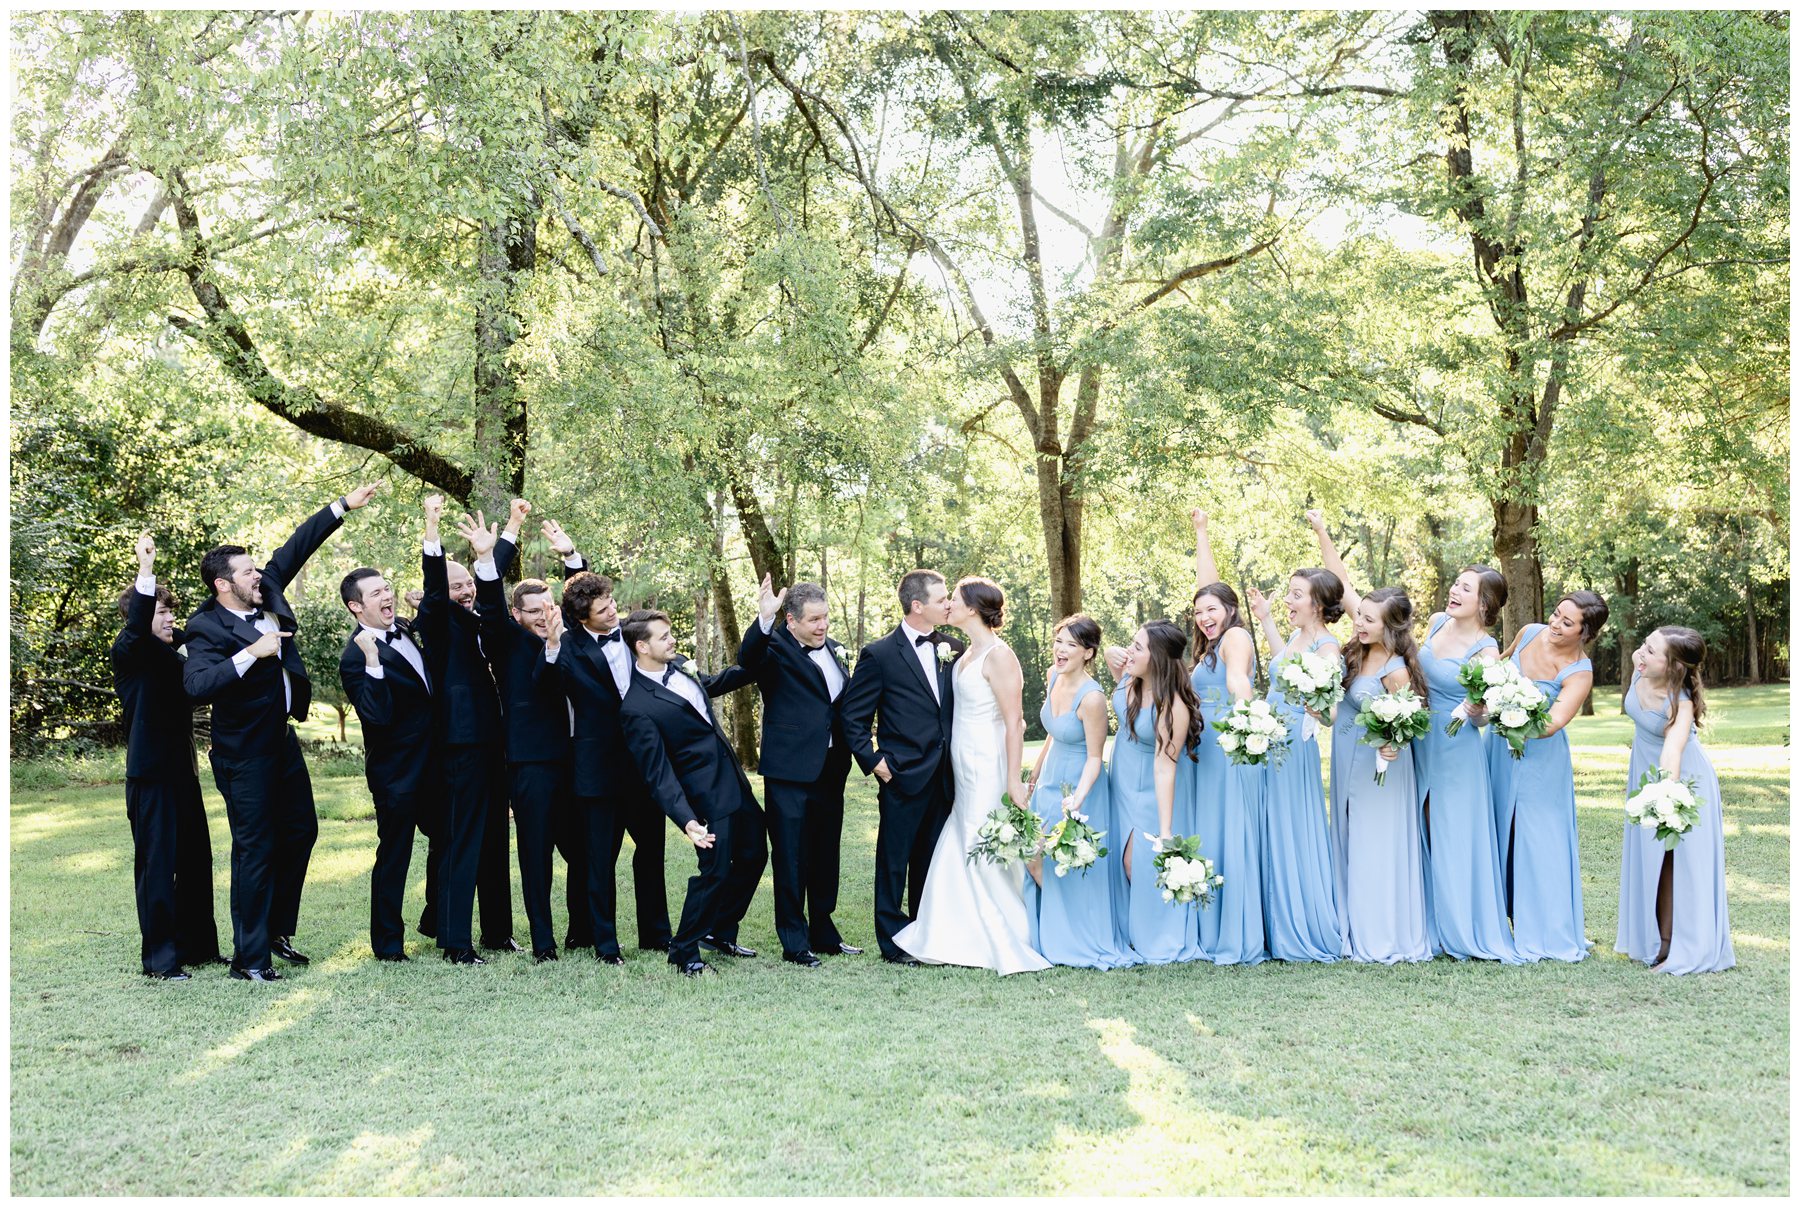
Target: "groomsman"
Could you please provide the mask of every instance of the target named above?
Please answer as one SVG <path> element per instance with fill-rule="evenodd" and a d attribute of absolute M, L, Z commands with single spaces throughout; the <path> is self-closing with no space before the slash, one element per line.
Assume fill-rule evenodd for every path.
<path fill-rule="evenodd" d="M 481 882 L 482 946 L 490 949 L 521 950 L 511 937 L 510 877 L 507 872 L 505 760 L 498 695 L 480 644 L 474 580 L 468 569 L 447 559 L 439 538 L 443 498 L 434 494 L 424 501 L 425 525 L 422 560 L 424 592 L 416 626 L 423 635 L 429 668 L 439 687 L 433 694 L 439 764 L 444 784 L 442 830 L 444 850 L 438 866 L 439 909 L 434 920 L 437 943 L 447 961 L 468 967 L 487 963 L 474 953 L 473 920 L 478 877 Z M 476 528 L 478 522 L 464 516 L 465 528 Z"/>
<path fill-rule="evenodd" d="M 204 555 L 199 572 L 210 597 L 189 619 L 184 688 L 194 704 L 211 704 L 211 764 L 232 833 L 230 906 L 235 937 L 230 976 L 255 982 L 280 979 L 270 963 L 270 952 L 297 966 L 309 961 L 291 945 L 310 853 L 317 834 L 317 819 L 308 772 L 289 719 L 306 719 L 312 689 L 293 637 L 298 625 L 284 594 L 286 585 L 350 512 L 367 504 L 379 484 L 363 485 L 307 519 L 260 571 L 243 547 L 223 544 Z"/>
<path fill-rule="evenodd" d="M 715 722 L 709 699 L 748 684 L 752 678 L 737 665 L 714 675 L 700 675 L 677 653 L 667 616 L 660 611 L 640 610 L 631 613 L 622 628 L 634 661 L 632 684 L 620 707 L 627 745 L 656 803 L 697 849 L 698 871 L 690 878 L 680 923 L 671 940 L 669 961 L 688 977 L 714 971 L 698 954 L 699 945 L 736 957 L 753 958 L 757 952 L 737 943 L 738 927 L 752 899 L 767 861 L 764 820 L 736 754 Z"/>
<path fill-rule="evenodd" d="M 810 582 L 795 583 L 777 596 L 767 575 L 760 586 L 759 622 L 747 629 L 738 653 L 737 664 L 754 676 L 764 703 L 761 742 L 761 762 L 773 869 L 775 922 L 786 962 L 819 968 L 817 954 L 861 954 L 862 950 L 844 942 L 832 919 L 838 893 L 845 786 L 852 758 L 836 706 L 850 677 L 841 646 L 828 637 L 829 619 L 825 590 Z"/>
<path fill-rule="evenodd" d="M 355 710 L 364 735 L 365 777 L 376 807 L 377 846 L 371 878 L 370 941 L 376 960 L 406 962 L 402 911 L 415 833 L 429 804 L 443 792 L 434 761 L 433 680 L 412 624 L 395 616 L 395 590 L 376 569 L 361 566 L 341 582 L 341 598 L 357 624 L 340 659 L 340 677 L 346 697 Z M 436 882 L 427 853 L 427 908 L 436 902 Z"/>
<path fill-rule="evenodd" d="M 898 589 L 904 619 L 892 633 L 867 645 L 858 657 L 851 682 L 840 705 L 843 732 L 860 767 L 880 780 L 875 895 L 875 930 L 884 960 L 908 966 L 919 962 L 895 944 L 892 937 L 915 916 L 933 850 L 949 812 L 954 789 L 949 747 L 954 702 L 949 669 L 962 644 L 937 632 L 936 626 L 947 622 L 949 610 L 945 579 L 937 571 L 918 569 L 903 576 Z M 875 747 L 871 723 L 879 712 L 880 748 Z"/>
<path fill-rule="evenodd" d="M 568 705 L 555 669 L 543 660 L 550 628 L 562 629 L 562 618 L 545 581 L 528 577 L 513 587 L 509 610 L 503 581 L 518 555 L 519 531 L 532 507 L 526 500 L 514 499 L 506 527 L 488 549 L 489 538 L 478 530 L 467 535 L 478 556 L 474 566 L 482 641 L 499 690 L 504 718 L 508 782 L 517 833 L 521 889 L 535 958 L 539 963 L 558 959 L 550 902 L 553 845 L 562 851 L 567 865 L 566 896 L 570 947 L 592 946 L 581 819 L 575 815 L 567 790 L 571 724 Z M 565 576 L 586 570 L 586 563 L 557 523 L 544 519 L 541 528 L 552 549 L 562 557 Z"/>
<path fill-rule="evenodd" d="M 584 819 L 587 860 L 587 898 L 596 958 L 611 965 L 624 963 L 617 936 L 615 867 L 625 832 L 630 832 L 635 848 L 632 864 L 637 914 L 638 945 L 641 949 L 668 951 L 671 935 L 664 882 L 664 835 L 662 819 L 627 748 L 620 720 L 620 706 L 631 684 L 631 661 L 619 627 L 611 579 L 586 571 L 572 576 L 565 585 L 562 608 L 567 625 L 559 645 L 546 642 L 545 661 L 555 666 L 573 715 L 571 786 L 576 813 Z"/>
<path fill-rule="evenodd" d="M 154 579 L 154 541 L 147 531 L 136 542 L 138 578 L 118 599 L 125 623 L 111 648 L 113 683 L 122 705 L 127 736 L 126 805 L 134 846 L 134 881 L 144 975 L 177 982 L 192 979 L 182 965 L 221 963 L 214 910 L 210 837 L 199 785 L 192 729 L 192 708 L 182 687 L 183 659 L 177 650 L 187 637 L 175 629 L 173 593 Z"/>

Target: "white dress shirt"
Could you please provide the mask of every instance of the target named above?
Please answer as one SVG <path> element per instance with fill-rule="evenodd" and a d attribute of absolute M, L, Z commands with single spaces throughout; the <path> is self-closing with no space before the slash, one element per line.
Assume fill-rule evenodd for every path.
<path fill-rule="evenodd" d="M 820 669 L 828 689 L 828 698 L 834 702 L 842 691 L 847 681 L 841 666 L 825 644 L 812 648 L 806 647 L 802 642 L 801 647 L 807 658 Z M 762 631 L 766 634 L 772 633 L 774 619 L 761 622 Z"/>
<path fill-rule="evenodd" d="M 397 629 L 381 629 L 365 623 L 359 626 L 376 634 L 378 640 L 384 640 L 407 660 L 430 692 L 431 686 L 421 652 L 406 634 Z M 372 666 L 365 665 L 365 674 L 367 678 L 379 680 L 385 678 L 385 670 L 378 662 Z"/>
<path fill-rule="evenodd" d="M 663 686 L 681 696 L 693 707 L 698 714 L 710 724 L 712 720 L 704 690 L 696 680 L 686 672 L 675 667 L 671 662 L 663 671 L 655 672 L 644 669 L 644 673 L 663 682 Z"/>
<path fill-rule="evenodd" d="M 941 704 L 941 695 L 938 677 L 937 643 L 929 641 L 922 645 L 915 644 L 919 636 L 931 636 L 931 632 L 921 634 L 903 621 L 899 628 L 903 639 L 911 645 L 921 665 L 934 696 Z"/>

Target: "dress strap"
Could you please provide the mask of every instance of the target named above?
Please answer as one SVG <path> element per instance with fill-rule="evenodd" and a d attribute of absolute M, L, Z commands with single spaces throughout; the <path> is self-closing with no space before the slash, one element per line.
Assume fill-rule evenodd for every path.
<path fill-rule="evenodd" d="M 1559 686 L 1563 681 L 1565 676 L 1581 671 L 1591 672 L 1593 668 L 1590 658 L 1584 657 L 1558 671 L 1555 681 Z"/>
<path fill-rule="evenodd" d="M 1428 628 L 1427 645 L 1435 635 L 1448 621 L 1448 617 L 1447 613 L 1438 613 L 1432 620 Z"/>
<path fill-rule="evenodd" d="M 1499 649 L 1498 641 L 1490 635 L 1484 635 L 1465 652 L 1465 659 L 1469 658 L 1487 648 Z"/>
<path fill-rule="evenodd" d="M 1405 668 L 1405 660 L 1403 656 L 1397 655 L 1391 655 L 1378 673 L 1378 678 L 1383 678 L 1394 672 Z"/>

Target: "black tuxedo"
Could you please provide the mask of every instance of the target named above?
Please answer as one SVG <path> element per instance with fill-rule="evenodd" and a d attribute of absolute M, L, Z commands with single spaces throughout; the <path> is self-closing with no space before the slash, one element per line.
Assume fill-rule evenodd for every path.
<path fill-rule="evenodd" d="M 851 682 L 840 700 L 842 726 L 853 755 L 867 775 L 885 758 L 893 779 L 877 788 L 880 812 L 875 881 L 875 923 L 878 942 L 884 955 L 904 956 L 892 938 L 916 913 L 933 848 L 948 816 L 953 793 L 949 743 L 954 702 L 951 680 L 953 661 L 934 658 L 938 690 L 936 697 L 914 650 L 915 634 L 903 624 L 887 636 L 868 644 L 859 656 Z M 936 632 L 928 636 L 933 645 L 959 656 L 963 644 Z M 871 724 L 879 713 L 879 752 L 874 745 Z"/>
<path fill-rule="evenodd" d="M 499 693 L 503 711 L 510 799 L 517 832 L 521 890 L 534 952 L 556 947 L 550 905 L 553 847 L 561 849 L 567 866 L 568 945 L 585 946 L 593 941 L 586 895 L 585 825 L 568 790 L 568 766 L 571 755 L 569 706 L 556 670 L 544 662 L 545 641 L 511 618 L 505 576 L 519 553 L 515 541 L 498 539 L 493 556 L 496 578 L 477 577 L 477 606 L 483 644 Z M 565 576 L 586 568 L 565 566 Z"/>
<path fill-rule="evenodd" d="M 423 592 L 415 627 L 424 634 L 427 668 L 433 679 L 433 718 L 443 790 L 441 818 L 430 819 L 438 883 L 438 910 L 421 923 L 422 932 L 436 931 L 437 946 L 447 950 L 472 949 L 475 899 L 479 882 L 482 944 L 496 946 L 511 937 L 511 897 L 507 853 L 505 762 L 499 698 L 480 642 L 480 622 L 475 612 L 449 599 L 447 560 L 441 552 L 422 554 Z"/>
<path fill-rule="evenodd" d="M 825 675 L 805 646 L 777 619 L 767 634 L 759 621 L 748 626 L 738 653 L 738 664 L 754 676 L 763 700 L 761 761 L 774 879 L 775 923 L 784 951 L 837 950 L 843 940 L 832 919 L 838 894 L 845 786 L 851 761 L 850 748 Z M 841 646 L 827 638 L 825 647 L 843 670 Z M 847 668 L 838 700 L 849 690 Z"/>
<path fill-rule="evenodd" d="M 111 648 L 113 683 L 122 705 L 127 736 L 127 812 L 134 843 L 134 885 L 141 936 L 141 959 L 144 972 L 170 972 L 182 964 L 214 959 L 219 955 L 213 896 L 210 836 L 200 791 L 192 732 L 192 709 L 182 685 L 184 661 L 176 649 L 186 636 L 177 631 L 174 645 L 161 642 L 151 631 L 156 596 L 134 591 L 129 598 L 127 619 Z"/>
<path fill-rule="evenodd" d="M 672 937 L 664 881 L 665 856 L 663 818 L 648 792 L 627 746 L 620 718 L 621 698 L 616 679 L 599 642 L 578 623 L 565 630 L 554 666 L 574 718 L 570 778 L 577 815 L 582 819 L 587 859 L 587 910 L 597 955 L 619 955 L 616 920 L 616 864 L 625 833 L 630 832 L 634 845 L 632 866 L 639 946 L 646 949 L 666 947 Z M 614 628 L 612 640 L 622 642 L 621 630 Z"/>
<path fill-rule="evenodd" d="M 241 968 L 268 968 L 271 935 L 292 936 L 297 928 L 299 904 L 311 851 L 317 836 L 317 819 L 309 776 L 289 719 L 305 720 L 312 689 L 294 640 L 282 639 L 279 656 L 254 660 L 240 678 L 232 659 L 261 636 L 255 625 L 223 607 L 216 597 L 206 600 L 189 620 L 184 686 L 193 703 L 211 705 L 211 762 L 216 784 L 225 801 L 232 837 L 230 905 L 234 932 L 234 964 Z M 297 633 L 297 622 L 284 594 L 286 584 L 343 521 L 329 506 L 308 517 L 261 571 L 262 610 L 286 632 Z M 283 683 L 283 671 L 292 694 L 289 702 Z"/>
<path fill-rule="evenodd" d="M 701 819 L 716 838 L 711 848 L 696 848 L 699 869 L 690 879 L 680 923 L 671 940 L 669 960 L 679 967 L 698 958 L 698 941 L 709 935 L 733 943 L 767 861 L 763 817 L 742 767 L 711 712 L 710 699 L 752 682 L 749 673 L 734 665 L 715 675 L 697 676 L 707 707 L 704 718 L 684 697 L 634 667 L 631 685 L 620 707 L 627 746 L 656 804 L 678 828 Z"/>
<path fill-rule="evenodd" d="M 377 955 L 404 954 L 402 910 L 416 827 L 427 801 L 441 793 L 435 758 L 434 707 L 430 683 L 385 639 L 377 643 L 377 658 L 383 674 L 378 679 L 368 676 L 365 656 L 354 641 L 360 625 L 352 633 L 340 660 L 340 678 L 346 697 L 355 710 L 364 735 L 365 777 L 376 807 L 378 844 L 371 876 L 371 946 Z M 394 632 L 405 634 L 423 652 L 423 642 L 405 619 L 396 619 Z M 435 879 L 428 872 L 428 899 L 435 899 Z"/>

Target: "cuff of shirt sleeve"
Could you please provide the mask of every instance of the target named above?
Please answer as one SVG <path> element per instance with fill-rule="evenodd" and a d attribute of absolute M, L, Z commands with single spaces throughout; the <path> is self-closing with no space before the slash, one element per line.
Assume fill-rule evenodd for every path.
<path fill-rule="evenodd" d="M 154 596 L 156 592 L 156 582 L 154 574 L 141 574 L 136 578 L 135 585 L 137 593 L 148 596 Z"/>
<path fill-rule="evenodd" d="M 428 556 L 443 556 L 443 547 L 441 542 L 427 541 L 422 542 L 423 553 Z"/>
<path fill-rule="evenodd" d="M 544 654 L 545 663 L 552 665 L 556 663 L 561 648 L 560 645 L 554 648 L 546 647 Z"/>
<path fill-rule="evenodd" d="M 335 518 L 342 519 L 346 513 L 346 507 L 343 499 L 339 498 L 329 506 Z"/>
<path fill-rule="evenodd" d="M 565 567 L 572 570 L 579 570 L 583 568 L 585 562 L 582 556 L 578 552 L 565 556 L 564 563 Z"/>
<path fill-rule="evenodd" d="M 366 678 L 374 680 L 380 680 L 385 678 L 385 668 L 378 664 L 372 665 L 365 665 L 364 672 Z"/>
<path fill-rule="evenodd" d="M 473 569 L 476 577 L 484 581 L 496 581 L 499 577 L 496 564 L 491 555 L 477 559 L 474 564 Z"/>
<path fill-rule="evenodd" d="M 245 651 L 241 651 L 232 657 L 231 661 L 239 677 L 242 677 L 256 660 L 254 656 Z"/>
<path fill-rule="evenodd" d="M 761 630 L 765 635 L 771 633 L 774 617 L 773 616 L 765 618 L 759 618 Z"/>

